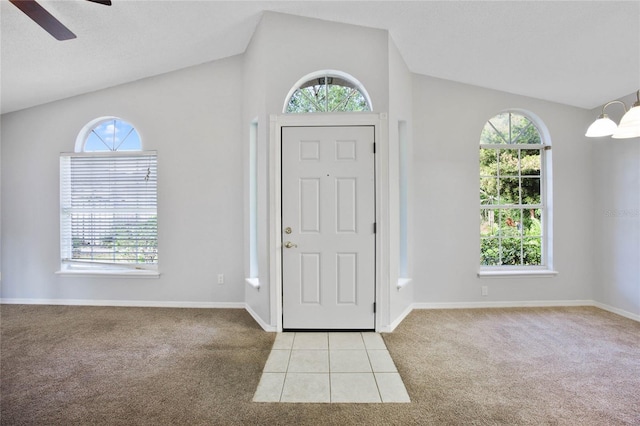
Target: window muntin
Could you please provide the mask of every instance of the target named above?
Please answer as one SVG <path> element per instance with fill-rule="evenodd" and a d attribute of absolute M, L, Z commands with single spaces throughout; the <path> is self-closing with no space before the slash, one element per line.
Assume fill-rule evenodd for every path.
<path fill-rule="evenodd" d="M 534 123 L 524 115 L 513 112 L 506 112 L 498 115 L 487 122 L 482 132 L 480 142 L 480 267 L 499 267 L 534 268 L 547 266 L 545 225 L 546 221 L 545 160 L 546 146 L 540 132 Z"/>
<path fill-rule="evenodd" d="M 111 117 L 97 122 L 85 137 L 82 152 L 106 152 L 139 151 L 142 149 L 140 137 L 138 133 L 130 123 L 114 117 Z"/>
<path fill-rule="evenodd" d="M 97 120 L 84 128 L 79 137 L 84 152 L 61 154 L 60 159 L 61 241 L 61 262 L 63 271 L 103 271 L 123 269 L 146 270 L 157 270 L 157 153 L 152 151 L 148 152 L 141 151 L 140 137 L 133 126 L 117 118 L 110 117 L 105 119 Z"/>
<path fill-rule="evenodd" d="M 313 74 L 309 76 L 300 84 L 296 85 L 295 89 L 288 99 L 285 111 L 287 113 L 345 112 L 363 112 L 372 110 L 368 97 L 361 85 L 354 80 L 337 73 L 331 73 Z"/>

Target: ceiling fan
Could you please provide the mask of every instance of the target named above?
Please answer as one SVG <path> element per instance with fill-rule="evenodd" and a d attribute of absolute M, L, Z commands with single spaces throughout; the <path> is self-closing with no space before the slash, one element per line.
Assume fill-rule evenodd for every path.
<path fill-rule="evenodd" d="M 76 38 L 76 35 L 65 26 L 38 3 L 34 0 L 8 0 L 35 22 L 55 38 L 58 40 L 67 40 Z M 111 0 L 86 0 L 94 3 L 98 3 L 107 6 L 111 6 Z"/>

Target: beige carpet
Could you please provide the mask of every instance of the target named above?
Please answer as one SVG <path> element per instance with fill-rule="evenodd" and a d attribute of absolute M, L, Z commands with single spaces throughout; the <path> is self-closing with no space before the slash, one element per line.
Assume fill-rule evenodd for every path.
<path fill-rule="evenodd" d="M 556 308 L 413 311 L 394 333 L 383 335 L 413 402 L 406 404 L 305 404 L 255 403 L 251 401 L 275 336 L 262 331 L 244 310 L 75 307 L 1 305 L 0 310 L 0 424 L 5 425 L 137 425 L 330 424 L 403 425 L 408 424 L 485 425 L 640 425 L 640 323 L 593 308 Z"/>

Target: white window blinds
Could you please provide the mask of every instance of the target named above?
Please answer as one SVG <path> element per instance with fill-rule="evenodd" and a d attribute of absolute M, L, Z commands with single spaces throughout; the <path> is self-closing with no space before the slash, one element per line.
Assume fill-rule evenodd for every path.
<path fill-rule="evenodd" d="M 98 153 L 84 153 L 62 154 L 60 158 L 61 216 L 61 253 L 62 263 L 71 266 L 76 266 L 125 267 L 139 269 L 157 269 L 157 152 L 111 152 L 106 154 Z"/>

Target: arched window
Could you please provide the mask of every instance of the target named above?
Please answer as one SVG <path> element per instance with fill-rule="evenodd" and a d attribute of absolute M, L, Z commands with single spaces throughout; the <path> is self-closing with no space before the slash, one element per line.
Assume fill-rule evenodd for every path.
<path fill-rule="evenodd" d="M 119 273 L 157 273 L 157 155 L 155 151 L 142 151 L 142 144 L 139 134 L 132 125 L 116 117 L 101 117 L 86 124 L 77 137 L 74 153 L 60 154 L 61 225 L 61 272 Z"/>
<path fill-rule="evenodd" d="M 359 112 L 372 110 L 370 98 L 362 85 L 353 77 L 345 73 L 337 71 L 321 71 L 304 76 L 291 90 L 287 98 L 284 109 L 285 113 L 344 112 Z"/>
<path fill-rule="evenodd" d="M 480 261 L 481 268 L 499 267 L 503 269 L 524 269 L 549 268 L 551 263 L 549 242 L 550 224 L 549 209 L 550 177 L 548 171 L 550 160 L 550 146 L 541 122 L 533 119 L 533 115 L 518 111 L 507 111 L 499 114 L 489 120 L 483 128 L 480 139 L 480 244 L 481 248 Z"/>
<path fill-rule="evenodd" d="M 80 132 L 76 141 L 75 152 L 104 152 L 127 151 L 142 151 L 142 145 L 140 136 L 134 127 L 129 123 L 117 117 L 102 117 L 87 123 Z"/>

